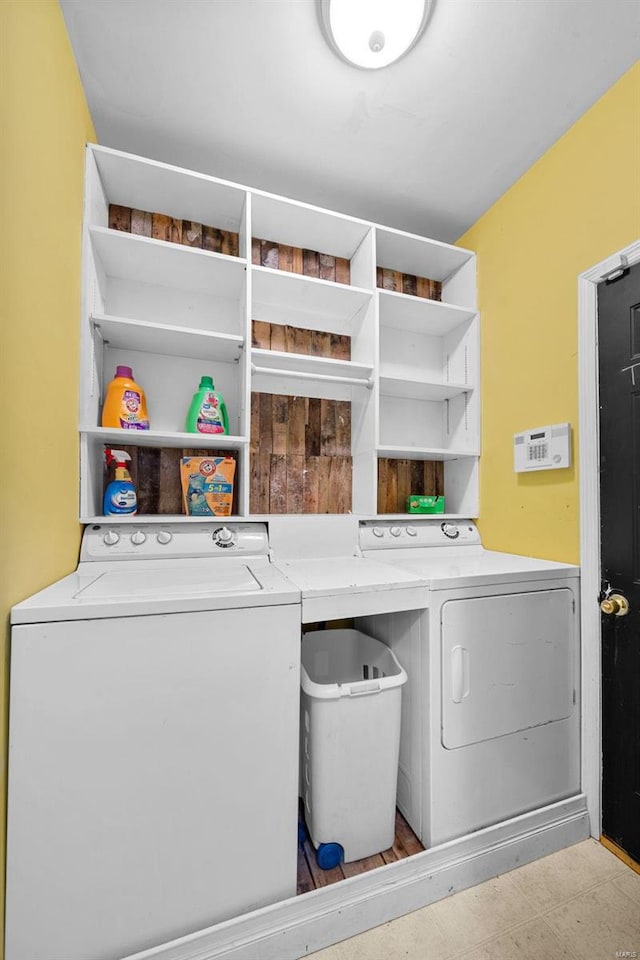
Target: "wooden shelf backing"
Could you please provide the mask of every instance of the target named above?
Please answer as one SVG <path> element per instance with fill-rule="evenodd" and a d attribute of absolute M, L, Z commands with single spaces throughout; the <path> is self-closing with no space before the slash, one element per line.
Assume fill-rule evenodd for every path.
<path fill-rule="evenodd" d="M 239 459 L 236 451 L 222 448 L 218 449 L 193 446 L 184 448 L 166 447 L 140 447 L 126 444 L 118 448 L 128 453 L 132 459 L 127 466 L 136 489 L 139 514 L 153 516 L 184 516 L 180 470 L 180 458 L 189 456 L 230 457 L 236 461 L 232 510 L 233 515 L 238 513 L 239 469 Z M 108 481 L 108 474 L 105 466 L 103 473 L 103 491 Z"/>
<path fill-rule="evenodd" d="M 442 285 L 439 281 L 378 266 L 376 272 L 376 285 L 380 289 L 435 301 L 441 301 Z"/>
<path fill-rule="evenodd" d="M 350 402 L 258 393 L 253 392 L 251 407 L 250 482 L 250 513 L 258 514 L 348 513 L 352 508 L 351 407 Z"/>
<path fill-rule="evenodd" d="M 178 219 L 158 212 L 149 212 L 115 204 L 109 204 L 108 225 L 110 229 L 126 232 L 155 239 L 184 245 L 237 257 L 239 256 L 239 233 L 217 228 L 190 220 Z"/>
<path fill-rule="evenodd" d="M 252 347 L 260 349 L 330 358 L 347 361 L 351 359 L 351 336 L 322 331 L 306 329 L 297 326 L 252 320 Z"/>
<path fill-rule="evenodd" d="M 442 462 L 404 459 L 392 459 L 381 457 L 378 461 L 378 483 L 377 506 L 378 514 L 406 514 L 406 498 L 413 494 L 437 496 L 444 494 L 444 467 Z"/>
<path fill-rule="evenodd" d="M 345 284 L 350 284 L 350 263 L 348 259 L 316 251 L 256 238 L 252 239 L 252 264 Z"/>

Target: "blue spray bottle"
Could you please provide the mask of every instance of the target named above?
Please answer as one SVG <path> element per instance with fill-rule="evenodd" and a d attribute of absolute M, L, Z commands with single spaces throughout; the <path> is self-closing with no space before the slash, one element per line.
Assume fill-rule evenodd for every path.
<path fill-rule="evenodd" d="M 137 514 L 137 500 L 136 491 L 126 464 L 131 458 L 126 452 L 106 447 L 105 454 L 108 466 L 115 462 L 115 479 L 108 484 L 105 490 L 103 502 L 103 512 L 105 516 L 132 515 Z"/>

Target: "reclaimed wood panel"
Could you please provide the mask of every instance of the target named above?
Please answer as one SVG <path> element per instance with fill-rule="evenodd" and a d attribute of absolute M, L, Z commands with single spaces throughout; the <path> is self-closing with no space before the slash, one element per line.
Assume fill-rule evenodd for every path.
<path fill-rule="evenodd" d="M 251 404 L 250 461 L 250 512 L 254 514 L 346 513 L 352 509 L 351 402 L 252 392 Z"/>
<path fill-rule="evenodd" d="M 305 457 L 301 455 L 291 454 L 287 454 L 285 458 L 286 462 L 286 514 L 299 514 L 303 513 L 304 501 L 304 475 Z"/>
<path fill-rule="evenodd" d="M 269 508 L 268 512 L 272 514 L 287 514 L 287 455 L 270 454 L 269 481 Z"/>
<path fill-rule="evenodd" d="M 331 281 L 349 285 L 351 281 L 350 274 L 350 261 L 327 253 L 280 244 L 276 241 L 257 238 L 253 237 L 251 247 L 253 264 Z"/>
<path fill-rule="evenodd" d="M 276 454 L 283 455 L 291 454 L 304 455 L 304 451 L 298 443 L 297 449 L 290 449 L 290 435 L 289 418 L 290 404 L 285 396 L 273 394 L 271 407 L 272 411 L 271 451 Z M 303 410 L 298 416 L 306 416 Z"/>
<path fill-rule="evenodd" d="M 298 855 L 297 895 L 303 894 L 310 890 L 331 885 L 342 880 L 408 857 L 425 849 L 400 812 L 396 810 L 394 843 L 389 849 L 358 861 L 340 865 L 330 870 L 322 870 L 317 864 L 315 849 L 308 838 L 298 845 Z M 303 821 L 302 812 L 299 818 Z"/>
<path fill-rule="evenodd" d="M 444 495 L 444 464 L 440 461 L 428 461 L 382 458 L 378 459 L 378 481 L 377 510 L 379 514 L 406 513 L 406 498 L 411 494 L 428 495 Z"/>
<path fill-rule="evenodd" d="M 250 454 L 250 486 L 251 496 L 250 511 L 255 514 L 270 514 L 270 487 L 271 457 L 270 453 L 263 454 L 258 452 Z"/>
<path fill-rule="evenodd" d="M 138 447 L 131 445 L 119 445 L 118 448 L 128 453 L 131 459 L 127 466 L 136 489 L 139 515 L 179 515 L 184 513 L 180 471 L 180 458 L 192 456 L 232 457 L 236 462 L 236 468 L 232 509 L 232 515 L 238 515 L 239 465 L 237 452 L 228 450 L 212 450 L 201 448 Z M 103 493 L 108 482 L 115 477 L 113 469 L 108 470 L 105 462 L 103 472 Z"/>
<path fill-rule="evenodd" d="M 286 325 L 272 324 L 271 327 L 271 336 L 270 340 L 271 344 L 270 349 L 275 351 L 286 352 L 287 350 L 287 343 L 289 339 L 287 336 Z"/>
<path fill-rule="evenodd" d="M 376 284 L 378 288 L 391 291 L 433 300 L 441 301 L 442 286 L 441 282 L 396 271 L 378 266 L 376 272 Z"/>
<path fill-rule="evenodd" d="M 152 238 L 168 242 L 172 242 L 172 233 L 173 219 L 166 215 L 154 212 L 152 215 Z"/>
<path fill-rule="evenodd" d="M 345 878 L 359 875 L 375 868 L 383 866 L 385 862 L 381 854 L 376 854 L 369 857 L 347 863 L 342 864 L 342 870 Z"/>
<path fill-rule="evenodd" d="M 147 212 L 110 203 L 108 217 L 108 227 L 112 229 L 188 246 L 237 257 L 239 253 L 239 234 L 232 231 L 223 230 L 189 220 L 172 218 L 160 212 Z"/>
<path fill-rule="evenodd" d="M 302 513 L 316 514 L 320 512 L 319 507 L 319 471 L 318 462 L 320 458 L 317 456 L 305 456 L 305 463 L 303 481 L 303 502 Z"/>
<path fill-rule="evenodd" d="M 303 275 L 315 278 L 320 278 L 320 254 L 316 251 L 305 249 L 303 251 Z"/>
<path fill-rule="evenodd" d="M 120 231 L 131 232 L 132 211 L 131 208 L 113 204 L 109 208 L 109 227 Z"/>
<path fill-rule="evenodd" d="M 290 325 L 274 323 L 269 323 L 259 320 L 252 320 L 252 346 L 256 348 L 318 356 L 336 359 L 351 360 L 351 339 L 348 335 L 344 335 L 295 327 Z"/>
<path fill-rule="evenodd" d="M 152 215 L 151 213 L 135 209 L 131 210 L 131 217 L 130 232 L 133 234 L 148 237 L 152 237 Z M 123 229 L 123 228 L 112 225 L 111 220 L 109 226 L 113 229 Z"/>

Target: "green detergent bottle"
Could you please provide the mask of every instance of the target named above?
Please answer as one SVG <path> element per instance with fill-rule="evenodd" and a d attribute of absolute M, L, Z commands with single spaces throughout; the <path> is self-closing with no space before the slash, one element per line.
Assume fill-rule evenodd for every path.
<path fill-rule="evenodd" d="M 208 376 L 202 376 L 200 382 L 198 390 L 194 395 L 188 413 L 186 423 L 186 432 L 210 435 L 215 434 L 229 434 L 228 416 L 225 403 L 221 394 L 215 390 L 213 379 Z"/>

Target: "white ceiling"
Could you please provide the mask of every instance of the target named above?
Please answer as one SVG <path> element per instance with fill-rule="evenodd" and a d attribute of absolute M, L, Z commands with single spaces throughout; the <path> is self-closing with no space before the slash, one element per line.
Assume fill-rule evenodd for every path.
<path fill-rule="evenodd" d="M 183 166 L 393 226 L 450 241 L 457 239 L 579 116 L 631 66 L 640 53 L 640 4 L 635 0 L 436 0 L 426 34 L 403 60 L 381 71 L 361 71 L 341 61 L 329 48 L 321 32 L 315 0 L 60 0 L 100 143 Z"/>

